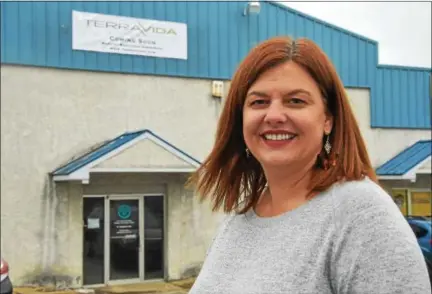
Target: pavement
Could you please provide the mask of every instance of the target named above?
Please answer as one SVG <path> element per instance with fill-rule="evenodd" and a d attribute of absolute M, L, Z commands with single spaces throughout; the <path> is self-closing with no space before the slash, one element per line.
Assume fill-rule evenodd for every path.
<path fill-rule="evenodd" d="M 107 286 L 92 289 L 86 288 L 82 289 L 64 290 L 60 291 L 49 287 L 18 287 L 14 290 L 14 294 L 39 294 L 43 293 L 56 294 L 187 294 L 195 279 L 191 278 L 183 280 L 168 282 L 149 282 L 134 284 Z"/>

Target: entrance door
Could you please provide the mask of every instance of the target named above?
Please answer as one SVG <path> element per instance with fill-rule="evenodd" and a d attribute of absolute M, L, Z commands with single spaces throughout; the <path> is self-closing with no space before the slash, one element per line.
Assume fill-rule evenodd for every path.
<path fill-rule="evenodd" d="M 105 197 L 98 196 L 100 197 L 85 197 L 83 201 L 83 281 L 84 285 L 96 285 L 105 283 L 105 276 L 104 272 L 105 260 L 105 224 L 104 220 L 105 210 Z"/>
<path fill-rule="evenodd" d="M 141 241 L 142 221 L 143 217 L 140 203 L 141 199 L 138 197 L 115 197 L 109 196 L 109 239 L 107 251 L 109 252 L 107 270 L 109 270 L 108 277 L 108 281 L 121 281 L 141 278 L 140 262 L 142 259 Z"/>
<path fill-rule="evenodd" d="M 148 196 L 144 197 L 144 224 L 145 230 L 144 237 L 144 275 L 145 279 L 160 279 L 164 277 L 164 224 L 164 200 L 163 196 L 158 196 Z"/>
<path fill-rule="evenodd" d="M 83 221 L 84 227 L 84 246 L 83 267 L 84 285 L 91 285 L 133 283 L 144 280 L 159 279 L 164 278 L 164 195 L 105 195 L 103 196 L 85 196 L 84 201 Z"/>

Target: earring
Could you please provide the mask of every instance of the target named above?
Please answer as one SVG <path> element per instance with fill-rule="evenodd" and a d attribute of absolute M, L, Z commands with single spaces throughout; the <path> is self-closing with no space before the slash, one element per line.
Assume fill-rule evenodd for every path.
<path fill-rule="evenodd" d="M 246 157 L 249 158 L 250 156 L 250 152 L 248 148 L 245 149 L 246 155 Z"/>
<path fill-rule="evenodd" d="M 325 150 L 327 155 L 329 155 L 332 147 L 329 140 L 330 134 L 328 134 L 326 138 L 326 143 L 325 141 L 324 148 Z"/>

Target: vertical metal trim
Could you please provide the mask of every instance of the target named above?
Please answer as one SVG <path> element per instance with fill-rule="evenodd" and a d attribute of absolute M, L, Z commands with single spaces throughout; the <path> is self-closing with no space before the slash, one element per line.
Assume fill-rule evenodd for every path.
<path fill-rule="evenodd" d="M 163 266 L 163 279 L 166 280 L 168 279 L 168 271 L 169 267 L 168 256 L 168 233 L 167 235 L 168 229 L 168 203 L 167 190 L 166 193 L 162 194 L 163 200 L 163 210 L 164 208 L 163 215 Z"/>
<path fill-rule="evenodd" d="M 109 195 L 105 196 L 104 207 L 104 223 L 105 230 L 104 245 L 104 283 L 108 285 L 110 270 L 110 243 L 109 245 L 110 239 L 110 215 L 109 210 L 110 212 L 110 206 Z"/>
<path fill-rule="evenodd" d="M 142 195 L 144 196 L 138 198 L 139 214 L 139 225 L 138 223 L 139 229 L 139 276 L 140 280 L 144 280 L 145 278 L 145 237 L 144 239 L 145 229 L 144 209 L 145 201 L 145 195 Z"/>
<path fill-rule="evenodd" d="M 407 205 L 408 215 L 412 215 L 412 204 L 411 189 L 406 189 L 407 193 Z"/>

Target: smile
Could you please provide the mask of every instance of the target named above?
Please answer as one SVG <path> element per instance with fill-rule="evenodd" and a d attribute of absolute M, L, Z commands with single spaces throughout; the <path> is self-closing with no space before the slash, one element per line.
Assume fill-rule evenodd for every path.
<path fill-rule="evenodd" d="M 263 137 L 267 140 L 276 141 L 280 141 L 289 140 L 293 139 L 296 135 L 292 134 L 264 134 Z"/>

